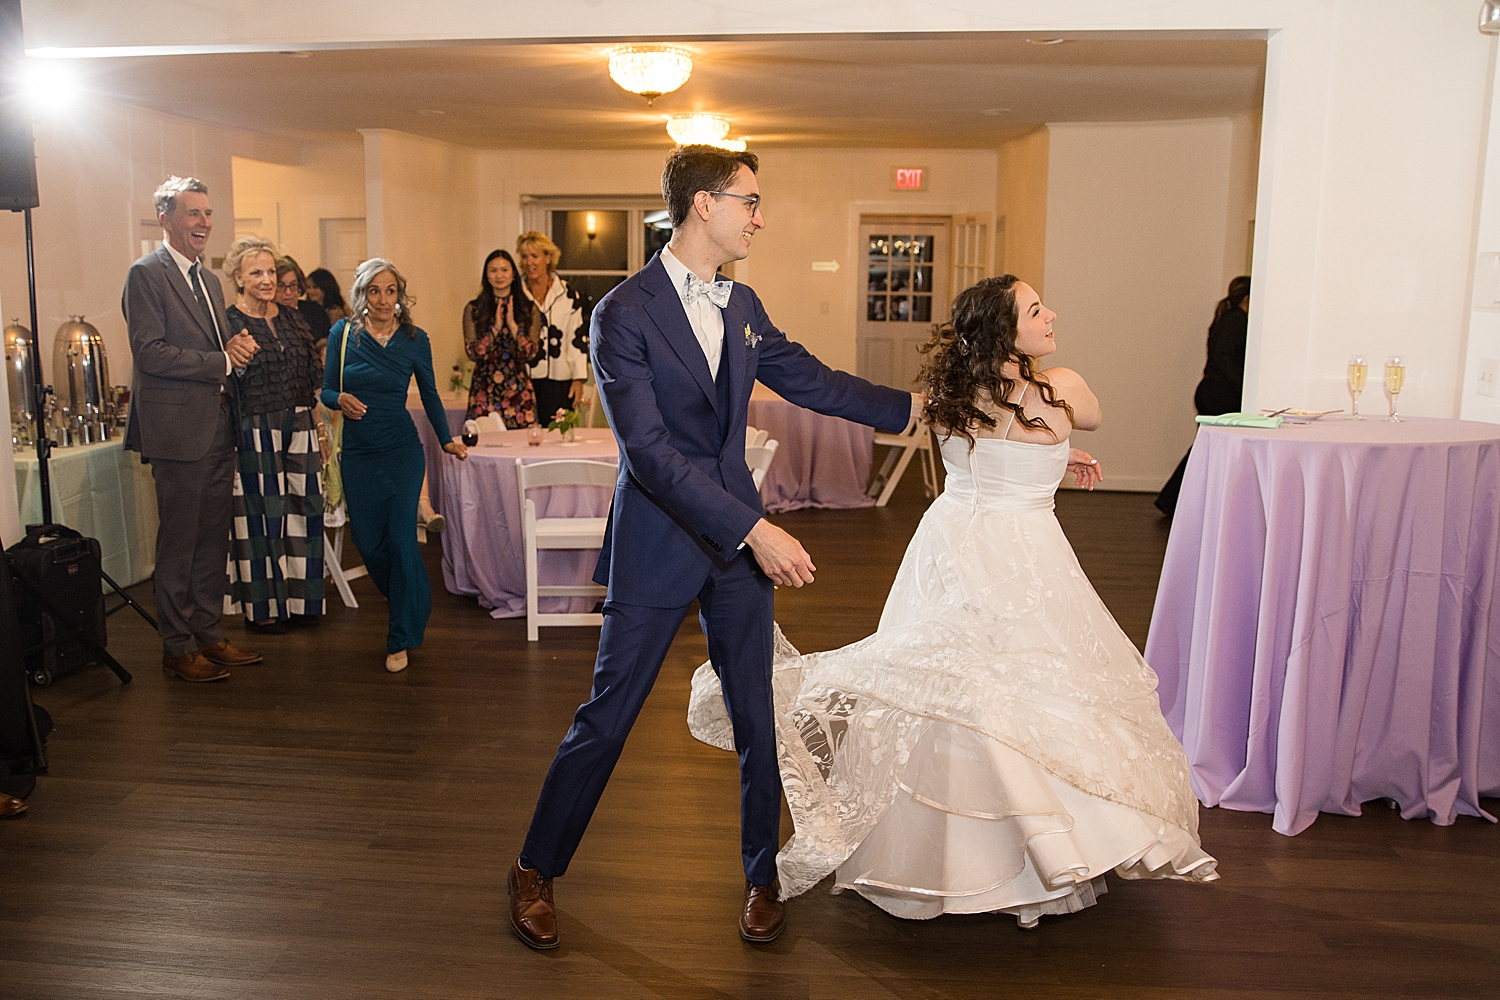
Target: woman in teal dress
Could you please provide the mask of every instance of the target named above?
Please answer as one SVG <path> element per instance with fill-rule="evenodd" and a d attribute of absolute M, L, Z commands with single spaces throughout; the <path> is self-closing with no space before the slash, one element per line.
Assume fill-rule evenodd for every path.
<path fill-rule="evenodd" d="M 351 291 L 351 317 L 334 325 L 329 336 L 321 400 L 327 408 L 340 410 L 346 418 L 342 434 L 341 474 L 354 541 L 374 582 L 390 604 L 386 670 L 398 673 L 408 665 L 408 650 L 421 645 L 431 609 L 431 590 L 416 538 L 418 501 L 426 462 L 417 432 L 406 406 L 407 388 L 414 375 L 427 416 L 445 451 L 465 460 L 468 449 L 452 438 L 436 387 L 428 335 L 413 323 L 405 279 L 391 262 L 375 257 L 358 266 Z"/>

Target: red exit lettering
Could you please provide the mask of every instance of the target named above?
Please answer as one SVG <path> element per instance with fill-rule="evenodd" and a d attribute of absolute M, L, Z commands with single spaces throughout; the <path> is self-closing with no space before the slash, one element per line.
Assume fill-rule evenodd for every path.
<path fill-rule="evenodd" d="M 898 168 L 894 170 L 895 187 L 899 190 L 923 190 L 925 186 L 925 168 L 918 167 Z"/>

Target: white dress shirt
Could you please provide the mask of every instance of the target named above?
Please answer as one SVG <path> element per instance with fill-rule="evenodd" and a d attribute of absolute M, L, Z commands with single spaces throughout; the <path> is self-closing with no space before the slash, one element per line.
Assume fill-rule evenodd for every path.
<path fill-rule="evenodd" d="M 163 241 L 171 256 L 181 272 L 190 292 L 196 301 L 196 293 L 193 288 L 193 283 L 190 271 L 195 262 L 200 265 L 200 281 L 204 280 L 202 277 L 204 269 L 200 261 L 195 261 L 187 257 L 177 250 L 169 241 Z M 214 332 L 222 349 L 225 343 L 222 330 L 220 330 L 212 303 L 213 299 L 209 298 L 209 314 Z M 232 372 L 232 364 L 226 352 L 226 376 Z M 206 281 L 203 286 L 205 297 L 207 297 Z"/>
<path fill-rule="evenodd" d="M 711 375 L 716 379 L 721 358 L 724 336 L 724 327 L 721 309 L 705 296 L 699 296 L 690 306 L 682 298 L 689 269 L 674 256 L 668 246 L 660 251 L 660 259 L 683 305 L 689 324 L 704 353 Z"/>

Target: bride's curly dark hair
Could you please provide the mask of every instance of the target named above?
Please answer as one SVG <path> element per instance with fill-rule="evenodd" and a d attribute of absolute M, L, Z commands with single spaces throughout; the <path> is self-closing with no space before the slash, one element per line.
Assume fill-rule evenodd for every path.
<path fill-rule="evenodd" d="M 919 350 L 929 356 L 919 375 L 927 396 L 923 415 L 932 426 L 942 428 L 946 438 L 958 433 L 973 449 L 975 425 L 994 429 L 998 421 L 980 405 L 988 400 L 996 407 L 1013 411 L 1018 422 L 1034 430 L 1049 429 L 1045 419 L 1026 416 L 1019 404 L 1008 402 L 1017 381 L 1002 374 L 1006 362 L 1016 363 L 1020 380 L 1035 386 L 1046 404 L 1062 408 L 1072 420 L 1073 411 L 1066 401 L 1056 397 L 1051 385 L 1034 377 L 1030 357 L 1016 350 L 1017 314 L 1015 287 L 1018 279 L 1010 274 L 983 279 L 959 294 L 952 305 L 950 322 L 935 326 L 932 339 Z"/>

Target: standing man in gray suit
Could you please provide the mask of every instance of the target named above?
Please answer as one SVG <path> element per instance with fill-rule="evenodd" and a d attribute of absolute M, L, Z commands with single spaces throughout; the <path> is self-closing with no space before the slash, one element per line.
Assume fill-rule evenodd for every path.
<path fill-rule="evenodd" d="M 260 654 L 238 649 L 225 639 L 219 623 L 226 586 L 238 417 L 235 404 L 235 371 L 246 368 L 258 348 L 248 331 L 231 337 L 219 280 L 204 264 L 203 256 L 213 223 L 207 187 L 197 179 L 172 176 L 155 192 L 155 207 L 166 238 L 165 245 L 135 262 L 129 270 L 122 299 L 134 363 L 134 387 L 125 447 L 138 451 L 153 469 L 159 516 L 154 583 L 165 674 L 201 683 L 228 678 L 230 667 L 260 662 Z"/>

